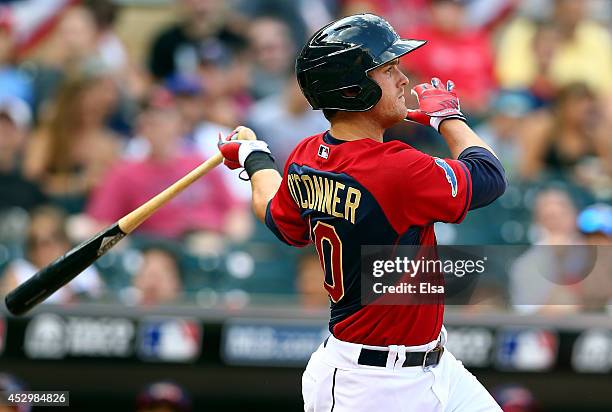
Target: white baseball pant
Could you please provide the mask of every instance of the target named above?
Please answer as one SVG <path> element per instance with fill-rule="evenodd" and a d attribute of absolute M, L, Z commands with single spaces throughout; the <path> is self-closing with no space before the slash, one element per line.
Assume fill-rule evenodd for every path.
<path fill-rule="evenodd" d="M 373 412 L 377 411 L 392 412 L 502 412 L 492 397 L 480 383 L 448 350 L 444 351 L 438 365 L 427 370 L 420 366 L 402 367 L 407 352 L 422 352 L 433 349 L 438 344 L 438 340 L 419 346 L 408 347 L 397 345 L 386 347 L 370 346 L 346 342 L 336 339 L 333 335 L 312 354 L 302 378 L 302 390 L 305 412 Z M 377 366 L 359 365 L 358 360 L 362 348 L 388 351 L 386 367 Z M 446 332 L 443 328 L 439 341 L 443 346 L 446 342 Z"/>

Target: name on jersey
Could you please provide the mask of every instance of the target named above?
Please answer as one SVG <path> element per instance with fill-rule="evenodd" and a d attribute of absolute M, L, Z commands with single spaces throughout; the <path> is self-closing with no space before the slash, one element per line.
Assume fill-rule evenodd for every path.
<path fill-rule="evenodd" d="M 338 218 L 342 218 L 354 224 L 358 207 L 361 199 L 361 191 L 356 188 L 328 178 L 314 175 L 290 173 L 287 180 L 289 191 L 296 204 L 303 209 L 309 209 L 327 214 Z"/>

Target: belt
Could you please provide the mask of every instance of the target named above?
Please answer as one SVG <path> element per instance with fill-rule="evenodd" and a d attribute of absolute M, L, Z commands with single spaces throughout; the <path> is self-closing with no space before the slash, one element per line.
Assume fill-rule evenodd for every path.
<path fill-rule="evenodd" d="M 429 351 L 421 352 L 405 352 L 406 357 L 402 367 L 422 366 L 424 370 L 437 366 L 441 358 L 444 351 L 444 347 L 439 345 Z M 388 351 L 375 350 L 362 348 L 358 360 L 358 364 L 363 365 L 384 367 L 387 365 Z"/>

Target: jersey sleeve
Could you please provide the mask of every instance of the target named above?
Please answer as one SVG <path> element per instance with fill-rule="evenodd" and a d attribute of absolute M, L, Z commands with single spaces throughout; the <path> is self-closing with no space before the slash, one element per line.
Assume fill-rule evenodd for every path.
<path fill-rule="evenodd" d="M 302 219 L 300 211 L 296 203 L 290 195 L 286 170 L 281 185 L 274 197 L 268 204 L 266 212 L 265 222 L 268 228 L 282 241 L 290 245 L 300 247 L 306 246 L 310 241 L 308 224 Z"/>
<path fill-rule="evenodd" d="M 399 218 L 404 224 L 422 226 L 435 222 L 458 223 L 463 220 L 469 208 L 472 192 L 470 172 L 464 163 L 458 160 L 433 157 L 410 147 L 393 152 L 385 159 L 381 167 L 386 167 L 388 175 L 394 182 L 391 186 L 397 203 L 394 207 L 399 209 Z"/>

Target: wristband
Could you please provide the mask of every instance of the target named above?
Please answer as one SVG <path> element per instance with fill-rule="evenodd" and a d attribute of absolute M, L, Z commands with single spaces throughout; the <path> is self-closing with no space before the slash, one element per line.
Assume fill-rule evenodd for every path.
<path fill-rule="evenodd" d="M 250 179 L 256 171 L 267 169 L 272 169 L 277 170 L 275 165 L 274 158 L 269 154 L 265 152 L 259 151 L 255 151 L 250 154 L 244 161 L 244 168 Z"/>

